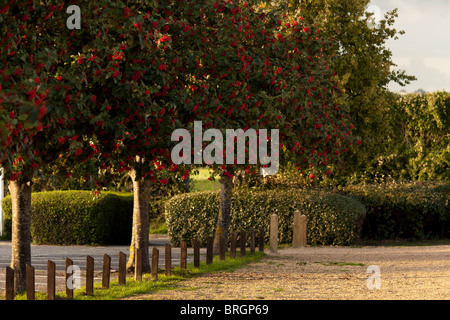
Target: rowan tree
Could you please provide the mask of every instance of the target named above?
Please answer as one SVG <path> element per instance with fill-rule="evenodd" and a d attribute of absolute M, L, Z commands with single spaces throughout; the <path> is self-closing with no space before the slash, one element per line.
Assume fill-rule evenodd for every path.
<path fill-rule="evenodd" d="M 185 72 L 190 75 L 188 79 L 189 96 L 185 100 L 184 111 L 192 116 L 187 122 L 202 121 L 203 129 L 214 128 L 221 130 L 224 138 L 227 129 L 242 129 L 246 132 L 251 129 L 279 130 L 280 147 L 289 150 L 291 158 L 300 173 L 313 167 L 316 173 L 310 175 L 311 180 L 320 173 L 331 174 L 330 166 L 333 162 L 342 165 L 343 155 L 355 141 L 351 137 L 351 127 L 345 108 L 336 104 L 336 98 L 341 92 L 336 83 L 333 72 L 330 68 L 330 58 L 324 52 L 330 43 L 321 39 L 319 29 L 313 25 L 305 24 L 301 16 L 288 16 L 284 7 L 271 6 L 269 10 L 258 2 L 222 1 L 190 1 L 191 12 L 196 13 L 183 23 L 184 29 L 176 43 L 183 44 L 189 53 Z M 215 158 L 224 161 L 210 164 L 220 177 L 221 190 L 219 216 L 215 236 L 215 248 L 217 252 L 220 235 L 227 237 L 229 225 L 233 183 L 232 178 L 239 169 L 249 173 L 260 174 L 261 163 L 237 163 L 234 157 L 229 163 L 225 150 L 218 157 L 216 148 Z M 256 141 L 246 143 L 247 153 Z M 265 139 L 269 142 L 270 137 L 263 137 L 258 133 L 258 140 Z M 203 153 L 212 146 L 205 142 Z M 223 143 L 220 138 L 211 145 Z"/>
<path fill-rule="evenodd" d="M 131 270 L 134 266 L 135 250 L 140 249 L 142 253 L 143 271 L 150 271 L 148 246 L 150 193 L 152 183 L 168 184 L 170 174 L 178 174 L 182 167 L 172 165 L 170 155 L 171 143 L 170 136 L 176 127 L 182 126 L 179 115 L 179 104 L 186 91 L 182 81 L 181 61 L 184 52 L 172 49 L 173 34 L 179 32 L 175 14 L 182 11 L 182 1 L 161 1 L 150 4 L 142 3 L 130 3 L 119 1 L 98 6 L 91 17 L 85 17 L 90 28 L 83 28 L 75 35 L 81 42 L 87 39 L 94 39 L 92 46 L 83 45 L 73 65 L 74 72 L 83 75 L 84 81 L 80 84 L 87 103 L 93 111 L 91 118 L 84 118 L 83 125 L 92 134 L 91 143 L 93 150 L 81 151 L 87 159 L 97 159 L 100 169 L 117 173 L 128 172 L 133 182 L 134 201 L 132 235 L 129 259 L 127 266 Z M 183 171 L 183 177 L 187 178 L 187 173 Z"/>
<path fill-rule="evenodd" d="M 34 1 L 23 2 L 10 0 L 0 2 L 0 27 L 2 36 L 0 40 L 0 109 L 5 123 L 5 140 L 0 158 L 0 164 L 4 169 L 12 200 L 12 249 L 11 266 L 15 272 L 15 289 L 22 292 L 25 288 L 25 265 L 31 263 L 30 238 L 31 187 L 34 176 L 38 175 L 45 166 L 58 158 L 60 154 L 68 152 L 76 156 L 80 136 L 74 133 L 81 129 L 75 120 L 82 105 L 78 101 L 81 94 L 76 88 L 79 79 L 70 75 L 70 58 L 71 52 L 70 43 L 66 41 L 70 31 L 65 27 L 66 15 L 63 5 L 60 1 L 47 1 L 45 5 L 38 4 Z M 70 137 L 70 143 L 64 146 L 57 141 L 62 136 Z M 70 103 L 63 98 L 69 94 L 74 97 Z"/>

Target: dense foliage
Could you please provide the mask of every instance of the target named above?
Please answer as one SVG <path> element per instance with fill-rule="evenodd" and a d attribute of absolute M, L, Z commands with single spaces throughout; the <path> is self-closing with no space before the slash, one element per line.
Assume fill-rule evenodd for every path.
<path fill-rule="evenodd" d="M 5 122 L 6 139 L 0 152 L 0 164 L 5 169 L 6 179 L 29 181 L 64 151 L 74 154 L 82 140 L 82 135 L 73 133 L 78 126 L 74 120 L 84 107 L 79 103 L 81 92 L 75 89 L 80 79 L 71 73 L 71 55 L 77 51 L 68 40 L 70 31 L 65 26 L 65 9 L 60 1 L 50 2 L 45 6 L 33 3 L 33 1 L 19 3 L 15 1 L 2 1 L 0 5 L 0 25 L 2 37 L 0 41 L 0 112 Z M 57 140 L 63 136 L 70 136 L 70 143 L 63 147 Z M 74 98 L 67 102 L 66 95 L 70 95 Z"/>
<path fill-rule="evenodd" d="M 422 94 L 416 93 L 400 96 L 393 104 L 389 113 L 391 130 L 386 150 L 377 160 L 378 163 L 373 163 L 376 170 L 386 175 L 391 175 L 394 179 L 448 181 L 450 180 L 450 92 L 438 92 Z"/>

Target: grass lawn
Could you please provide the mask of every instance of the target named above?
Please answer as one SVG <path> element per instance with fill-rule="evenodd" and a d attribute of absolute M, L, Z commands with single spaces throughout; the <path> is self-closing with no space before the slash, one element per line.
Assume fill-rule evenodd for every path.
<path fill-rule="evenodd" d="M 218 180 L 212 181 L 208 180 L 209 175 L 210 177 L 209 169 L 207 168 L 201 168 L 203 169 L 199 169 L 199 174 L 197 175 L 192 175 L 191 178 L 194 182 L 193 192 L 194 191 L 212 191 L 219 190 L 220 188 L 220 184 Z"/>

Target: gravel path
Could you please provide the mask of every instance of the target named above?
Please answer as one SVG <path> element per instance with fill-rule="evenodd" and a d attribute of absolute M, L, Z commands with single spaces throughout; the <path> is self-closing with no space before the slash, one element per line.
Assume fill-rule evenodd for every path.
<path fill-rule="evenodd" d="M 250 264 L 235 271 L 204 275 L 181 281 L 176 290 L 167 290 L 151 294 L 132 297 L 131 299 L 229 299 L 233 300 L 248 299 L 338 299 L 364 300 L 371 299 L 439 299 L 450 300 L 450 245 L 440 245 L 439 246 L 373 247 L 311 247 L 296 249 L 290 248 L 281 250 L 276 254 L 269 254 L 260 262 Z M 379 267 L 380 288 L 368 289 L 368 278 L 374 279 L 377 273 L 367 273 L 368 267 L 374 265 Z M 369 281 L 369 285 L 375 285 L 376 281 Z"/>

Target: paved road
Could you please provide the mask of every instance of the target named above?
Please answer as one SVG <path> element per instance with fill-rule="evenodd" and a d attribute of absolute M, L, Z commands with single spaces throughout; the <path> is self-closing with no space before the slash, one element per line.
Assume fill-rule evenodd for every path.
<path fill-rule="evenodd" d="M 95 281 L 101 281 L 101 273 L 104 253 L 111 256 L 111 268 L 113 273 L 118 270 L 118 260 L 119 252 L 124 252 L 128 257 L 129 253 L 129 246 L 65 246 L 43 245 L 31 245 L 32 264 L 36 271 L 36 290 L 41 291 L 46 291 L 46 279 L 47 261 L 50 260 L 56 264 L 57 276 L 57 286 L 64 286 L 64 278 L 63 273 L 65 269 L 65 261 L 66 257 L 72 259 L 74 265 L 78 265 L 83 273 L 86 266 L 86 256 L 88 255 L 94 258 L 95 276 Z M 0 290 L 5 290 L 5 267 L 10 265 L 11 253 L 11 242 L 7 241 L 0 241 Z M 150 239 L 150 245 L 149 250 L 151 255 L 152 248 L 155 247 L 159 249 L 159 264 L 163 269 L 165 261 L 165 252 L 164 247 L 166 243 L 171 244 L 167 236 L 160 236 L 156 237 L 152 236 Z M 172 266 L 178 266 L 180 259 L 180 248 L 172 248 Z M 193 261 L 192 249 L 188 248 L 188 263 Z M 84 279 L 82 276 L 82 287 L 84 284 Z M 205 254 L 204 250 L 201 250 L 201 254 Z"/>

